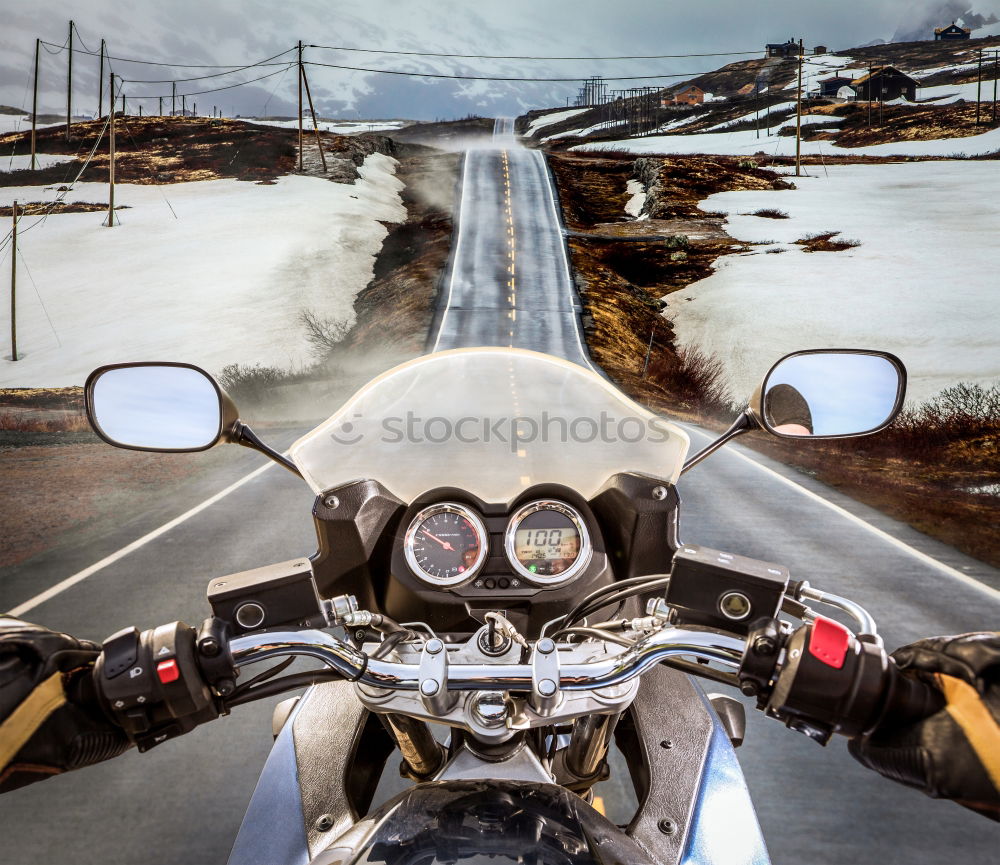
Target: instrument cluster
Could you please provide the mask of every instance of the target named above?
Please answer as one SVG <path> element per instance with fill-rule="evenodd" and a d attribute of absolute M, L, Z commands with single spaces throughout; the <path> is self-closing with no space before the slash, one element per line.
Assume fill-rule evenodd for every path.
<path fill-rule="evenodd" d="M 584 502 L 575 505 L 555 496 L 529 496 L 513 507 L 482 505 L 478 507 L 453 497 L 413 507 L 402 538 L 402 552 L 408 572 L 424 587 L 452 590 L 464 595 L 499 589 L 517 594 L 565 585 L 585 572 L 594 560 L 596 526 Z M 599 558 L 603 567 L 603 552 L 598 550 Z"/>

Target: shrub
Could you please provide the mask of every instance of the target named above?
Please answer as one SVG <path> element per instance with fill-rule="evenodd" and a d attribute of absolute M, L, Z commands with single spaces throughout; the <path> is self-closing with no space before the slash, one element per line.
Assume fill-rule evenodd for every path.
<path fill-rule="evenodd" d="M 306 339 L 310 344 L 315 357 L 319 360 L 325 359 L 339 345 L 350 330 L 350 326 L 346 321 L 320 316 L 310 310 L 302 310 L 299 316 L 299 321 L 306 330 Z"/>
<path fill-rule="evenodd" d="M 294 379 L 294 374 L 276 367 L 266 366 L 258 363 L 251 365 L 229 364 L 222 369 L 218 376 L 219 382 L 229 395 L 239 404 L 258 404 L 265 402 L 275 388 Z"/>
<path fill-rule="evenodd" d="M 754 216 L 773 219 L 788 219 L 789 217 L 787 213 L 778 209 L 772 208 L 762 208 L 750 214 Z"/>

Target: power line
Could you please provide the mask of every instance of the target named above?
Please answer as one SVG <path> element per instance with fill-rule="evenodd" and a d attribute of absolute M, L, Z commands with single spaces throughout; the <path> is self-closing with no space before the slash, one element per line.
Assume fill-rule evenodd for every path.
<path fill-rule="evenodd" d="M 122 79 L 128 83 L 152 84 L 161 83 L 179 83 L 209 79 L 220 77 L 253 68 L 274 65 L 283 65 L 281 64 L 272 64 L 268 62 L 286 54 L 295 49 L 290 49 L 257 62 L 251 63 L 225 71 L 204 75 L 185 78 L 148 80 L 150 79 Z"/>
<path fill-rule="evenodd" d="M 587 75 L 572 77 L 526 77 L 482 76 L 436 73 L 426 73 L 395 70 L 376 69 L 325 63 L 314 61 L 304 61 L 304 65 L 355 71 L 369 73 L 441 79 L 554 83 L 572 83 L 584 80 L 591 76 Z M 604 81 L 641 80 L 652 80 L 668 78 L 685 78 L 708 74 L 706 71 L 668 74 L 635 76 L 604 77 Z"/>
<path fill-rule="evenodd" d="M 202 69 L 207 68 L 234 69 L 242 66 L 244 64 L 187 64 L 153 61 L 143 60 L 113 56 L 105 54 L 106 59 L 145 65 L 149 65 L 176 68 L 193 68 Z M 97 57 L 100 53 L 74 48 L 74 53 L 79 53 Z M 66 49 L 66 44 L 59 46 L 44 40 L 40 40 L 43 45 L 55 47 L 60 51 Z M 281 54 L 287 53 L 297 49 L 291 48 Z M 271 63 L 275 66 L 282 64 Z"/>
<path fill-rule="evenodd" d="M 364 48 L 353 48 L 310 44 L 303 47 L 328 50 L 408 56 L 455 58 L 471 59 L 524 60 L 551 61 L 597 61 L 671 59 L 701 57 L 729 56 L 761 54 L 761 50 L 746 51 L 653 55 L 591 56 L 549 56 L 527 55 L 492 55 L 388 50 Z"/>
<path fill-rule="evenodd" d="M 177 93 L 176 97 L 200 95 L 219 92 L 240 87 L 266 79 L 284 73 L 297 62 L 293 61 L 288 63 L 282 64 L 282 68 L 273 71 L 252 79 L 221 87 L 196 91 L 191 91 L 183 93 Z M 136 99 L 151 99 L 168 98 L 173 94 L 145 94 L 141 96 L 134 96 L 129 98 Z"/>

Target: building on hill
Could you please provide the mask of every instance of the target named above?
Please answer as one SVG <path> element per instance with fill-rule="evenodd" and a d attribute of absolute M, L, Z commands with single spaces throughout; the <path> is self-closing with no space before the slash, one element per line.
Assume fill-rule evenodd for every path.
<path fill-rule="evenodd" d="M 936 41 L 943 41 L 971 39 L 971 28 L 958 27 L 955 21 L 947 27 L 934 29 L 934 37 Z"/>
<path fill-rule="evenodd" d="M 695 105 L 702 104 L 705 100 L 705 92 L 696 85 L 690 84 L 683 87 L 664 98 L 661 104 L 665 107 L 669 105 Z"/>
<path fill-rule="evenodd" d="M 916 88 L 921 85 L 917 80 L 893 67 L 887 65 L 874 68 L 868 73 L 854 80 L 851 86 L 856 94 L 858 100 L 867 101 L 889 101 L 902 97 L 914 102 L 916 98 Z"/>
<path fill-rule="evenodd" d="M 799 53 L 799 47 L 798 43 L 794 38 L 790 38 L 786 43 L 770 43 L 766 45 L 766 57 L 796 57 Z"/>
<path fill-rule="evenodd" d="M 834 75 L 827 78 L 818 80 L 819 88 L 819 96 L 824 97 L 836 97 L 840 89 L 845 86 L 850 86 L 854 81 L 853 76 L 843 75 Z"/>
<path fill-rule="evenodd" d="M 824 45 L 818 45 L 814 47 L 813 52 L 814 55 L 819 55 L 828 53 L 828 47 Z"/>

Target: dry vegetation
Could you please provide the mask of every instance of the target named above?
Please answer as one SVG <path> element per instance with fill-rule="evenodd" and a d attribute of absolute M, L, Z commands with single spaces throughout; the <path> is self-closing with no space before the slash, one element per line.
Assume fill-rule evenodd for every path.
<path fill-rule="evenodd" d="M 721 228 L 721 219 L 697 210 L 697 202 L 713 192 L 785 183 L 777 175 L 735 160 L 715 157 L 677 157 L 661 159 L 654 173 L 632 154 L 552 154 L 551 159 L 567 224 L 572 229 L 569 244 L 584 307 L 586 338 L 592 355 L 624 391 L 655 410 L 722 429 L 740 409 L 721 385 L 721 359 L 676 349 L 669 321 L 661 314 L 672 293 L 709 274 L 717 257 L 740 248 Z M 789 442 L 756 432 L 747 438 L 755 447 L 979 559 L 1000 567 L 1000 548 L 996 531 L 997 497 L 986 488 L 1000 483 L 1000 390 L 960 385 L 920 408 L 902 415 L 890 429 L 876 436 L 835 442 Z M 634 222 L 624 215 L 627 181 L 638 174 L 658 187 L 649 208 L 667 218 Z M 858 242 L 836 238 L 836 233 L 825 233 L 798 241 L 811 251 L 848 249 Z M 660 238 L 632 240 L 629 235 L 640 228 L 645 238 L 659 232 Z M 682 231 L 687 245 L 676 242 Z"/>

